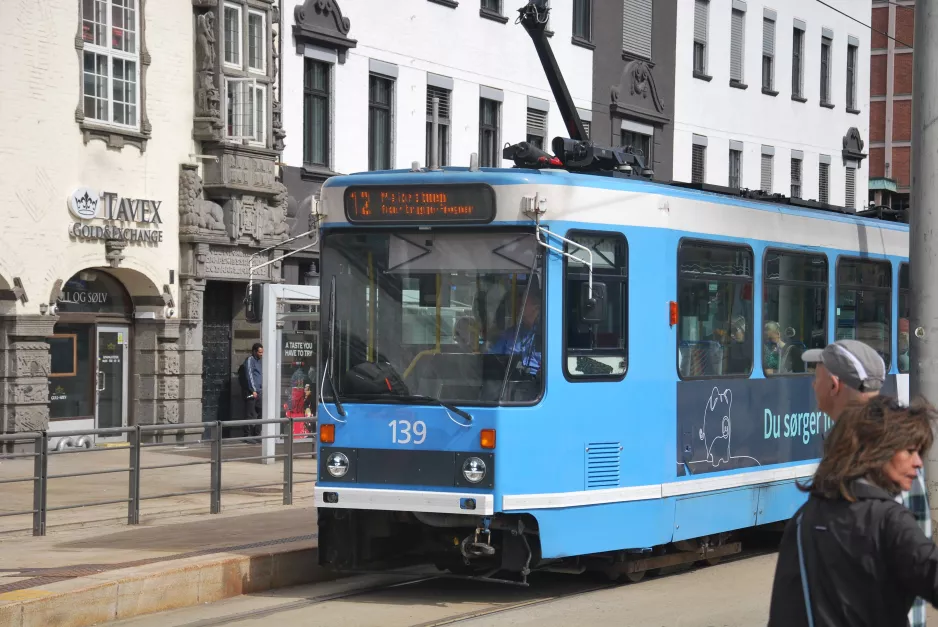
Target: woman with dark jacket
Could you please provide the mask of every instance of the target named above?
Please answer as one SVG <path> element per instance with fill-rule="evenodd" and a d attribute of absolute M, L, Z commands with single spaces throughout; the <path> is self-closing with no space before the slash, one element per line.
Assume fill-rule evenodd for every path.
<path fill-rule="evenodd" d="M 769 627 L 817 627 L 838 626 L 906 627 L 908 612 L 917 596 L 935 605 L 938 601 L 938 546 L 924 535 L 910 511 L 901 504 L 901 491 L 909 489 L 933 440 L 934 409 L 922 403 L 906 409 L 892 399 L 880 396 L 847 411 L 834 426 L 825 443 L 825 453 L 810 484 L 798 487 L 811 493 L 808 500 L 787 524 L 781 543 L 772 594 Z"/>

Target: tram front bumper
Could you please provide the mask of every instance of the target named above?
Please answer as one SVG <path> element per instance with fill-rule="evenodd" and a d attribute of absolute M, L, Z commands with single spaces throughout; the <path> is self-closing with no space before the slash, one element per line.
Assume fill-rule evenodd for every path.
<path fill-rule="evenodd" d="M 327 508 L 436 513 L 461 514 L 490 516 L 494 514 L 494 495 L 490 494 L 371 488 L 365 488 L 338 486 L 317 486 L 315 488 L 315 501 L 318 508 Z"/>

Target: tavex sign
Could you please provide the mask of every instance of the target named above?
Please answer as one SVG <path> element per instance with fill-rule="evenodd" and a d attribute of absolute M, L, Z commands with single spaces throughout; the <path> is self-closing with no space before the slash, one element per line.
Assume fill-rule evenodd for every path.
<path fill-rule="evenodd" d="M 162 224 L 159 212 L 162 201 L 135 199 L 126 197 L 122 198 L 117 194 L 112 192 L 106 192 L 102 194 L 88 188 L 80 188 L 73 193 L 69 203 L 69 208 L 75 217 L 85 220 L 100 218 L 108 221 L 131 222 L 150 224 Z"/>

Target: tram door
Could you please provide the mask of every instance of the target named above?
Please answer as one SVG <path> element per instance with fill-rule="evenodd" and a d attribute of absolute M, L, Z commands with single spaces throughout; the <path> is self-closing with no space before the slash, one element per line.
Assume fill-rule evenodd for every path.
<path fill-rule="evenodd" d="M 95 414 L 96 418 L 96 428 L 127 427 L 127 412 L 129 327 L 123 326 L 110 326 L 98 325 L 97 330 L 97 361 L 95 374 L 96 398 Z M 97 440 L 122 440 L 126 438 L 122 435 L 113 435 L 109 436 L 98 436 Z"/>

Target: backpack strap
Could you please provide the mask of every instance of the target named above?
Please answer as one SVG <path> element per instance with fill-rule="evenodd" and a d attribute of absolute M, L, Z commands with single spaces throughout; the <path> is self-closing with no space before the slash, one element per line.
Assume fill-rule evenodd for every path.
<path fill-rule="evenodd" d="M 806 570 L 804 556 L 801 533 L 802 528 L 801 524 L 803 516 L 803 512 L 798 514 L 796 532 L 800 573 L 807 616 L 807 619 L 809 627 L 814 627 L 813 614 L 810 597 L 809 587 Z"/>

